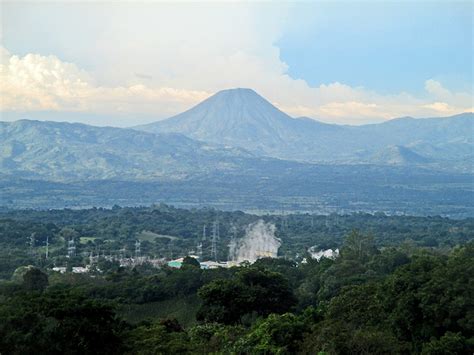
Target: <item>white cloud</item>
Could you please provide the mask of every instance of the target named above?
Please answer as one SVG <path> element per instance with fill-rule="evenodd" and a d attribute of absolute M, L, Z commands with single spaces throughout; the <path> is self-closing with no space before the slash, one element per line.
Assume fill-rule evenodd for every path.
<path fill-rule="evenodd" d="M 218 90 L 234 87 L 251 87 L 292 116 L 307 116 L 330 122 L 356 124 L 378 121 L 403 116 L 425 117 L 452 114 L 472 110 L 472 93 L 453 93 L 436 80 L 426 80 L 424 93 L 416 96 L 405 93 L 383 95 L 363 87 L 352 87 L 338 82 L 312 87 L 303 80 L 289 77 L 287 64 L 281 60 L 279 48 L 275 45 L 283 29 L 287 4 L 269 6 L 254 4 L 167 4 L 163 3 L 139 4 L 123 3 L 115 6 L 95 4 L 79 7 L 72 18 L 44 12 L 47 6 L 39 6 L 29 13 L 21 11 L 23 22 L 30 15 L 32 21 L 46 17 L 48 22 L 41 22 L 43 33 L 51 33 L 55 48 L 60 48 L 60 57 L 39 55 L 32 53 L 21 57 L 1 51 L 2 63 L 0 75 L 1 111 L 29 111 L 48 110 L 114 114 L 121 113 L 147 114 L 162 118 L 178 113 L 190 107 Z M 57 28 L 61 28 L 61 34 L 56 36 Z M 87 21 L 87 26 L 81 26 L 81 21 Z M 130 119 L 129 125 L 137 123 Z M 75 63 L 67 63 L 66 58 Z"/>
<path fill-rule="evenodd" d="M 425 108 L 445 114 L 451 114 L 456 112 L 456 109 L 452 107 L 448 104 L 444 102 L 435 102 L 431 104 L 424 105 Z"/>
<path fill-rule="evenodd" d="M 185 109 L 209 96 L 207 92 L 191 90 L 183 90 L 171 88 L 151 88 L 141 84 L 125 86 L 109 87 L 96 85 L 94 80 L 90 75 L 73 64 L 63 62 L 53 55 L 47 57 L 35 54 L 29 54 L 21 58 L 17 56 L 11 56 L 0 65 L 0 110 L 5 111 L 58 111 L 104 113 L 160 113 L 170 115 L 177 111 Z M 7 55 L 8 51 L 5 50 L 1 53 Z"/>
<path fill-rule="evenodd" d="M 0 110 L 5 111 L 59 111 L 113 114 L 133 113 L 155 115 L 159 117 L 168 117 L 184 110 L 208 97 L 213 91 L 174 88 L 170 87 L 156 87 L 135 83 L 125 86 L 99 86 L 93 77 L 73 64 L 64 62 L 53 56 L 45 56 L 30 54 L 20 58 L 3 49 L 2 56 L 8 59 L 0 66 Z M 381 95 L 362 88 L 355 88 L 339 83 L 334 83 L 313 88 L 301 80 L 294 80 L 283 72 L 266 71 L 262 61 L 239 53 L 222 64 L 222 68 L 237 68 L 245 65 L 247 76 L 234 78 L 230 75 L 225 79 L 229 84 L 221 87 L 246 86 L 255 88 L 284 111 L 294 116 L 307 116 L 333 122 L 359 124 L 409 115 L 414 116 L 437 116 L 454 114 L 472 110 L 472 99 L 467 93 L 453 94 L 436 81 L 428 80 L 425 86 L 429 97 L 421 99 L 403 93 L 391 96 Z"/>
<path fill-rule="evenodd" d="M 444 88 L 441 83 L 432 79 L 425 81 L 425 90 L 429 93 L 438 98 L 451 96 L 451 95 L 450 91 Z"/>

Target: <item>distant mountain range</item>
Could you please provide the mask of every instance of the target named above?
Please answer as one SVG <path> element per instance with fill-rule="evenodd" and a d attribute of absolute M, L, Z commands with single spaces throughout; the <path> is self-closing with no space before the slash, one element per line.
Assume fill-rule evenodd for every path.
<path fill-rule="evenodd" d="M 194 176 L 216 170 L 230 172 L 252 163 L 253 155 L 239 148 L 227 148 L 196 141 L 179 134 L 155 134 L 129 129 L 106 127 L 97 127 L 80 124 L 20 120 L 12 123 L 0 122 L 0 162 L 1 174 L 32 179 L 38 178 L 56 181 L 69 181 L 111 179 L 134 180 L 162 179 L 166 180 L 181 179 L 190 175 Z"/>
<path fill-rule="evenodd" d="M 124 205 L 147 205 L 161 201 L 188 207 L 210 205 L 218 208 L 275 211 L 282 209 L 319 212 L 386 211 L 390 213 L 439 214 L 461 218 L 474 215 L 473 198 L 473 113 L 444 118 L 419 119 L 401 118 L 379 124 L 352 126 L 326 124 L 307 118 L 292 118 L 279 110 L 252 90 L 236 89 L 220 92 L 190 110 L 169 119 L 144 126 L 129 128 L 98 127 L 81 124 L 26 120 L 0 123 L 0 207 L 51 208 Z"/>
<path fill-rule="evenodd" d="M 30 179 L 45 179 L 53 181 L 70 181 L 110 179 L 135 180 L 180 180 L 207 174 L 258 171 L 264 175 L 269 166 L 285 168 L 305 164 L 364 164 L 426 167 L 436 170 L 473 172 L 473 133 L 474 114 L 468 113 L 446 118 L 417 119 L 409 118 L 395 119 L 384 123 L 359 126 L 343 126 L 322 123 L 308 118 L 291 118 L 251 89 L 233 89 L 219 92 L 186 112 L 168 119 L 132 129 L 97 127 L 81 124 L 23 120 L 12 122 L 0 122 L 0 174 Z"/>
<path fill-rule="evenodd" d="M 423 164 L 431 167 L 472 171 L 474 124 L 474 113 L 467 113 L 445 118 L 429 118 L 425 119 L 401 118 L 378 124 L 354 126 L 326 124 L 309 118 L 292 118 L 278 109 L 251 89 L 232 89 L 221 91 L 187 111 L 171 118 L 134 128 L 139 130 L 156 133 L 180 133 L 190 138 L 206 142 L 244 148 L 257 155 L 312 163 L 351 164 L 363 163 L 389 165 Z"/>

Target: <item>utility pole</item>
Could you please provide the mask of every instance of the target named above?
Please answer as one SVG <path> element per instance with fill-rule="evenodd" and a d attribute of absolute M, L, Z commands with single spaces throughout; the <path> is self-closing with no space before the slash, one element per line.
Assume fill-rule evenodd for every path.
<path fill-rule="evenodd" d="M 48 259 L 49 255 L 49 236 L 47 236 L 46 241 L 46 249 L 45 258 Z"/>
<path fill-rule="evenodd" d="M 197 255 L 199 258 L 199 260 L 202 260 L 202 242 L 198 242 L 197 247 Z"/>
<path fill-rule="evenodd" d="M 236 257 L 235 253 L 236 251 L 237 242 L 236 241 L 236 227 L 234 226 L 232 226 L 231 230 L 231 234 L 229 246 L 229 258 L 227 258 L 231 261 L 235 261 Z"/>
<path fill-rule="evenodd" d="M 203 246 L 204 242 L 206 239 L 206 226 L 204 223 L 203 227 L 201 240 L 198 239 L 197 248 L 197 256 L 198 256 L 200 260 L 202 260 L 203 254 Z"/>
<path fill-rule="evenodd" d="M 288 222 L 286 212 L 282 207 L 281 214 L 281 229 L 285 232 L 288 227 Z"/>
<path fill-rule="evenodd" d="M 30 254 L 34 256 L 34 249 L 36 237 L 36 233 L 34 231 L 30 236 L 27 244 L 29 245 L 30 250 Z"/>
<path fill-rule="evenodd" d="M 219 224 L 217 220 L 213 223 L 212 233 L 211 248 L 211 258 L 214 258 L 215 261 L 217 261 L 217 241 L 219 238 Z"/>
<path fill-rule="evenodd" d="M 168 243 L 169 257 L 171 261 L 173 258 L 172 240 L 170 240 L 170 242 Z"/>

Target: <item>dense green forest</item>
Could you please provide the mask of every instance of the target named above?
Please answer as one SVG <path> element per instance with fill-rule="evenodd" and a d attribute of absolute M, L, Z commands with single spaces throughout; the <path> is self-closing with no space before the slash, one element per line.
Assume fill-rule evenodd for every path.
<path fill-rule="evenodd" d="M 471 354 L 474 348 L 474 283 L 474 246 L 472 242 L 452 250 L 448 254 L 414 248 L 409 251 L 395 248 L 377 249 L 372 238 L 353 232 L 347 237 L 339 258 L 335 260 L 324 259 L 300 264 L 282 259 L 261 259 L 254 264 L 226 269 L 202 270 L 189 260 L 179 269 L 136 268 L 111 270 L 103 275 L 50 274 L 33 267 L 17 271 L 12 280 L 1 283 L 0 324 L 0 351 L 5 354 L 71 353 L 84 354 L 90 353 L 171 354 L 181 353 L 288 354 L 314 354 L 319 352 L 330 354 L 398 354 L 411 353 L 434 354 Z"/>
<path fill-rule="evenodd" d="M 133 256 L 137 239 L 141 241 L 141 254 L 170 259 L 184 256 L 196 250 L 197 242 L 202 242 L 203 259 L 211 258 L 211 246 L 209 238 L 212 224 L 217 221 L 220 229 L 220 237 L 217 243 L 217 259 L 227 260 L 231 237 L 241 238 L 249 224 L 260 219 L 276 225 L 276 236 L 283 241 L 278 254 L 284 258 L 299 261 L 303 259 L 308 248 L 314 246 L 319 249 L 337 248 L 341 246 L 344 238 L 353 230 L 359 230 L 362 234 L 372 235 L 377 248 L 404 245 L 431 248 L 449 249 L 472 239 L 474 234 L 474 218 L 459 220 L 437 217 L 388 216 L 382 213 L 371 214 L 331 215 L 289 214 L 258 216 L 237 211 L 227 212 L 207 208 L 186 210 L 163 205 L 149 207 L 129 208 L 115 207 L 111 209 L 95 208 L 80 210 L 7 210 L 0 213 L 0 278 L 9 279 L 17 267 L 30 264 L 41 267 L 61 266 L 68 262 L 76 266 L 85 265 L 91 252 L 96 255 Z M 73 260 L 67 259 L 67 241 L 75 240 L 76 256 Z M 207 226 L 207 240 L 202 240 L 203 226 Z M 49 259 L 45 259 L 46 243 L 49 243 Z"/>
<path fill-rule="evenodd" d="M 38 211 L 4 211 L 0 217 L 1 267 L 0 296 L 0 354 L 175 354 L 180 353 L 203 354 L 472 354 L 474 347 L 474 221 L 429 217 L 389 216 L 382 214 L 365 214 L 320 216 L 307 214 L 255 216 L 241 212 L 223 212 L 210 209 L 186 210 L 161 205 L 148 208 L 128 208 Z M 133 243 L 141 237 L 142 253 L 170 258 L 187 255 L 201 238 L 203 226 L 218 221 L 221 233 L 217 258 L 226 259 L 230 234 L 244 235 L 246 225 L 260 219 L 275 224 L 282 244 L 277 259 L 265 258 L 236 267 L 204 270 L 194 258 L 186 257 L 180 270 L 164 265 L 158 268 L 148 263 L 123 268 L 115 261 L 99 257 L 96 266 L 83 275 L 70 272 L 70 266 L 86 265 L 88 252 L 100 250 L 107 255 L 121 249 L 123 253 L 133 254 Z M 334 259 L 312 259 L 306 250 L 311 247 L 340 249 L 340 256 Z M 68 240 L 76 240 L 77 256 L 66 258 Z M 52 265 L 65 265 L 69 269 L 66 273 L 51 272 Z M 209 257 L 207 246 L 202 253 Z M 46 256 L 46 240 L 49 248 Z"/>

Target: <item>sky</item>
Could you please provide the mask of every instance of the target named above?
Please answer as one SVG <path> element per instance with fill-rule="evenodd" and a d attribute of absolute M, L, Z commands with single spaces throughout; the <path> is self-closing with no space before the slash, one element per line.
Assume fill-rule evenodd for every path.
<path fill-rule="evenodd" d="M 437 1 L 414 1 L 384 2 L 380 1 L 262 2 L 119 2 L 16 2 L 0 2 L 1 16 L 0 49 L 0 120 L 13 120 L 21 118 L 83 122 L 96 125 L 131 126 L 167 118 L 188 109 L 220 90 L 237 87 L 252 88 L 292 117 L 305 116 L 326 122 L 355 125 L 382 121 L 398 117 L 442 117 L 473 110 L 473 2 Z"/>

